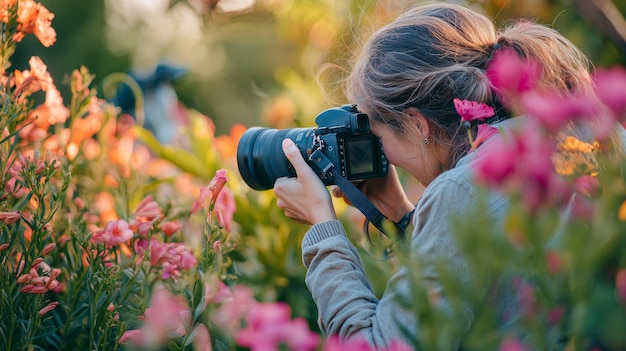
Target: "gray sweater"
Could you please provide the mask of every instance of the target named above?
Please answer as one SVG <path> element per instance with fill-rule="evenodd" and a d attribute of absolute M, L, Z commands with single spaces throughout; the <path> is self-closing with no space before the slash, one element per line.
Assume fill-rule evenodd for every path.
<path fill-rule="evenodd" d="M 302 241 L 303 261 L 307 268 L 306 283 L 318 307 L 320 328 L 325 335 L 337 335 L 341 340 L 364 339 L 378 350 L 388 346 L 393 339 L 411 345 L 402 332 L 402 327 L 412 331 L 419 327 L 420 320 L 411 310 L 399 304 L 399 299 L 416 299 L 409 282 L 412 272 L 411 267 L 403 267 L 389 279 L 385 292 L 380 300 L 374 295 L 356 249 L 348 239 L 340 221 L 335 220 L 313 225 Z M 411 254 L 419 258 L 428 258 L 421 263 L 420 280 L 431 296 L 438 296 L 437 301 L 443 310 L 453 310 L 442 287 L 440 276 L 432 260 L 443 259 L 450 274 L 463 286 L 473 279 L 467 260 L 461 255 L 451 219 L 469 213 L 476 202 L 478 191 L 472 180 L 472 164 L 480 154 L 481 148 L 490 143 L 498 142 L 500 135 L 494 135 L 475 151 L 462 158 L 454 168 L 443 173 L 427 186 L 417 204 L 413 219 L 414 229 L 410 239 Z M 503 323 L 513 320 L 519 313 L 516 290 L 510 277 L 495 277 L 495 284 L 485 285 L 484 291 L 477 291 L 478 299 L 466 299 L 454 307 L 457 332 L 447 336 L 437 348 L 454 350 L 468 347 L 465 343 L 473 325 L 479 317 L 482 304 L 492 306 Z M 488 199 L 488 215 L 494 220 L 493 225 L 500 227 L 508 206 L 507 198 L 500 194 L 491 194 Z M 515 122 L 508 119 L 496 126 L 506 131 Z"/>

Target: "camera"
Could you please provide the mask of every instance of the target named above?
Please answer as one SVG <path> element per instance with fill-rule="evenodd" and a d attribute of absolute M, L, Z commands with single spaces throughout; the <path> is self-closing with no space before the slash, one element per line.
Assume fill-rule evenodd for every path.
<path fill-rule="evenodd" d="M 282 150 L 282 141 L 287 138 L 293 140 L 300 150 L 303 157 L 320 178 L 325 185 L 331 185 L 335 182 L 324 172 L 319 169 L 310 158 L 311 153 L 319 150 L 330 160 L 341 176 L 351 181 L 384 176 L 388 173 L 389 164 L 383 150 L 381 140 L 371 133 L 368 116 L 358 111 L 356 105 L 345 105 L 343 106 L 330 108 L 320 113 L 315 120 L 317 128 L 274 129 L 258 127 L 249 128 L 240 139 L 237 150 L 237 159 L 238 167 L 244 181 L 254 190 L 265 190 L 273 188 L 275 180 L 280 177 L 296 177 L 296 172 Z"/>

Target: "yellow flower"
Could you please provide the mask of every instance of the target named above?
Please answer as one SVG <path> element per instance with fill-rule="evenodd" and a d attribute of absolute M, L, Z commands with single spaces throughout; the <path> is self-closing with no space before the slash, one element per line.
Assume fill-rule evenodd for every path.
<path fill-rule="evenodd" d="M 595 174 L 597 166 L 594 154 L 597 150 L 597 146 L 594 144 L 587 143 L 568 135 L 564 140 L 557 145 L 556 152 L 552 158 L 556 172 L 561 175 L 571 175 L 577 170 L 581 170 L 586 174 Z"/>

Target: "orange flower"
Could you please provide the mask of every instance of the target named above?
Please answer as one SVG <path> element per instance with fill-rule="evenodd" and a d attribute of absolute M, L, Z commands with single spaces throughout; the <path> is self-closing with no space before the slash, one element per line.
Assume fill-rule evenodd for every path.
<path fill-rule="evenodd" d="M 64 106 L 61 94 L 54 85 L 50 85 L 46 92 L 46 98 L 44 104 L 38 106 L 32 113 L 33 117 L 39 118 L 35 121 L 35 125 L 45 128 L 52 124 L 62 123 L 66 121 L 69 116 L 69 110 Z"/>
<path fill-rule="evenodd" d="M 262 117 L 262 120 L 269 125 L 279 129 L 283 129 L 292 126 L 294 117 L 296 113 L 296 108 L 294 104 L 291 100 L 284 98 L 279 98 L 274 101 L 272 106 L 268 109 Z"/>
<path fill-rule="evenodd" d="M 220 155 L 226 160 L 234 158 L 236 156 L 237 148 L 239 141 L 241 137 L 247 129 L 244 125 L 240 124 L 236 124 L 231 127 L 230 131 L 230 135 L 222 135 L 215 138 L 215 147 Z"/>
<path fill-rule="evenodd" d="M 53 86 L 53 82 L 52 78 L 47 70 L 47 67 L 39 57 L 34 56 L 29 59 L 30 71 L 26 70 L 22 72 L 18 70 L 14 70 L 14 76 L 16 88 L 14 95 L 16 96 L 23 92 L 27 92 L 27 95 L 42 90 L 47 91 L 49 86 Z"/>
<path fill-rule="evenodd" d="M 32 33 L 37 37 L 43 46 L 48 47 L 55 43 L 56 39 L 56 32 L 51 26 L 51 22 L 55 15 L 42 5 L 32 0 L 19 0 L 17 19 L 18 24 L 17 29 L 18 33 L 15 34 L 14 40 L 19 43 L 25 34 Z"/>

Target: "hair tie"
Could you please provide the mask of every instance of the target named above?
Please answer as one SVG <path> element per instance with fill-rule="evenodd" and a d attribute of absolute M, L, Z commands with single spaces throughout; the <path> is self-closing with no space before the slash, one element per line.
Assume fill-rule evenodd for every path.
<path fill-rule="evenodd" d="M 493 51 L 500 49 L 501 47 L 500 43 L 496 42 L 497 43 L 494 43 L 492 47 Z"/>

